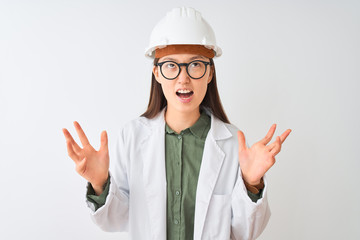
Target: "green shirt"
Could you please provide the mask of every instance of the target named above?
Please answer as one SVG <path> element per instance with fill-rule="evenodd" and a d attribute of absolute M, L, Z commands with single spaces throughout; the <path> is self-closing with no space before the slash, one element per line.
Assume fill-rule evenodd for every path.
<path fill-rule="evenodd" d="M 167 188 L 167 240 L 178 239 L 193 239 L 195 205 L 197 184 L 201 163 L 205 141 L 211 124 L 210 118 L 204 111 L 194 125 L 182 131 L 178 134 L 175 132 L 166 124 L 165 129 L 165 156 Z M 109 178 L 101 195 L 96 196 L 91 184 L 88 183 L 87 200 L 95 204 L 95 211 L 104 205 L 109 191 L 110 179 Z M 248 191 L 248 195 L 254 203 L 262 197 L 262 189 L 258 194 L 254 194 Z"/>
<path fill-rule="evenodd" d="M 167 240 L 193 239 L 195 205 L 197 184 L 201 163 L 205 141 L 207 135 L 210 128 L 210 118 L 204 111 L 194 125 L 182 131 L 178 134 L 167 125 L 166 126 L 165 146 L 167 190 Z"/>

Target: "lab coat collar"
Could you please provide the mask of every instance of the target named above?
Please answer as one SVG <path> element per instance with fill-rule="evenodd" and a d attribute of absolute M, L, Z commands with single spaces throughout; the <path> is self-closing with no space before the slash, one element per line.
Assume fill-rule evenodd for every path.
<path fill-rule="evenodd" d="M 214 140 L 223 140 L 231 137 L 232 135 L 231 133 L 226 126 L 226 124 L 217 118 L 211 113 L 210 109 L 203 107 L 203 109 L 210 117 L 211 115 L 211 127 L 209 133 L 213 136 Z"/>

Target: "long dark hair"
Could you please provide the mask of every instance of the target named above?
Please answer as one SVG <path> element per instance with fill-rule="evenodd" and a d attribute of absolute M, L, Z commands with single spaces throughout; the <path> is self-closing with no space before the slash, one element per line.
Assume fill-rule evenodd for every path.
<path fill-rule="evenodd" d="M 222 121 L 226 123 L 230 123 L 224 110 L 222 106 L 220 98 L 217 87 L 216 78 L 215 66 L 212 58 L 211 60 L 210 58 L 211 66 L 213 69 L 213 76 L 211 81 L 208 85 L 207 91 L 203 100 L 200 105 L 200 107 L 205 107 L 211 111 L 213 115 Z M 152 74 L 150 96 L 147 110 L 140 116 L 142 116 L 151 119 L 155 117 L 167 104 L 167 101 L 163 93 L 162 89 L 161 84 L 157 82 L 153 73 Z M 159 58 L 154 58 L 154 65 L 158 63 Z"/>

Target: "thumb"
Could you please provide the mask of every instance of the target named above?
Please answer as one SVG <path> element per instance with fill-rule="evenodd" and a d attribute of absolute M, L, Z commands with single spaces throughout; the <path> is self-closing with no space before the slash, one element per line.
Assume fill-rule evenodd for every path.
<path fill-rule="evenodd" d="M 101 136 L 101 140 L 100 151 L 108 151 L 108 138 L 107 133 L 106 131 L 102 131 Z"/>
<path fill-rule="evenodd" d="M 246 149 L 246 144 L 245 137 L 243 132 L 239 130 L 238 133 L 239 150 L 239 152 L 240 152 Z"/>

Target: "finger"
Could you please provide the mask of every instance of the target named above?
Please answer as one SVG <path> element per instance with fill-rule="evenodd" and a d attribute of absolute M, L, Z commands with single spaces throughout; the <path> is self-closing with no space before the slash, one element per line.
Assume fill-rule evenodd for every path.
<path fill-rule="evenodd" d="M 274 157 L 280 152 L 281 148 L 281 140 L 279 136 L 277 138 L 276 136 L 276 141 L 274 142 L 274 146 L 271 150 L 270 152 Z"/>
<path fill-rule="evenodd" d="M 269 152 L 275 147 L 276 141 L 274 141 L 274 142 L 266 146 L 266 148 Z"/>
<path fill-rule="evenodd" d="M 83 147 L 89 144 L 89 142 L 86 136 L 79 123 L 75 121 L 74 120 L 74 125 L 75 127 L 81 142 L 83 146 Z"/>
<path fill-rule="evenodd" d="M 273 124 L 270 128 L 267 134 L 260 142 L 265 145 L 269 143 L 273 136 L 276 129 L 276 124 Z"/>
<path fill-rule="evenodd" d="M 100 151 L 108 151 L 108 138 L 106 130 L 105 132 L 104 130 L 101 134 L 101 140 L 100 147 Z"/>
<path fill-rule="evenodd" d="M 281 143 L 283 143 L 291 132 L 292 130 L 291 129 L 287 129 L 280 137 L 281 141 Z"/>
<path fill-rule="evenodd" d="M 291 129 L 289 129 L 285 131 L 280 137 L 281 144 L 282 144 L 290 133 L 291 131 Z M 269 145 L 267 145 L 267 149 L 270 151 L 273 149 L 276 143 L 276 141 L 272 143 Z"/>
<path fill-rule="evenodd" d="M 239 130 L 238 133 L 239 150 L 239 152 L 246 149 L 246 144 L 245 137 L 242 131 Z"/>
<path fill-rule="evenodd" d="M 73 146 L 73 150 L 78 154 L 80 153 L 81 149 L 77 143 L 75 141 L 71 135 L 68 131 L 67 129 L 63 128 L 62 130 L 64 135 L 66 139 L 66 141 L 71 142 Z"/>
<path fill-rule="evenodd" d="M 68 141 L 67 142 L 67 151 L 69 156 L 75 163 L 79 161 L 80 159 L 79 155 L 74 152 L 72 143 Z"/>
<path fill-rule="evenodd" d="M 270 144 L 266 146 L 266 148 L 269 152 L 278 144 L 278 140 L 276 139 L 280 136 L 276 137 L 275 141 Z M 280 144 L 281 142 L 281 137 L 280 139 Z"/>

